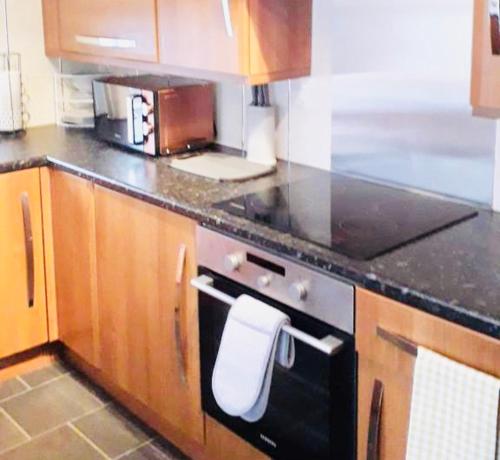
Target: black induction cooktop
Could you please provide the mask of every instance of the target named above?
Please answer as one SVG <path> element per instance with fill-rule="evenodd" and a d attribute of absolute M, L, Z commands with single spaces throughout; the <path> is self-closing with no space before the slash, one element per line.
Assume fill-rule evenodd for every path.
<path fill-rule="evenodd" d="M 477 215 L 477 211 L 471 207 L 435 197 L 422 194 L 409 192 L 341 175 L 326 173 L 313 178 L 290 183 L 249 194 L 216 204 L 215 206 L 230 213 L 268 226 L 331 249 L 354 259 L 368 260 L 435 232 Z"/>

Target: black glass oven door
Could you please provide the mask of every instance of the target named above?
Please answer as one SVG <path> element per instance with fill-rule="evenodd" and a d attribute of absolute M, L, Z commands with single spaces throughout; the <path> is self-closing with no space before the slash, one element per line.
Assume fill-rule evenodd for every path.
<path fill-rule="evenodd" d="M 339 353 L 331 357 L 296 340 L 296 360 L 292 369 L 287 370 L 275 363 L 268 407 L 264 417 L 256 423 L 249 423 L 238 417 L 229 416 L 219 408 L 212 394 L 211 378 L 223 330 L 229 310 L 229 306 L 204 293 L 199 293 L 200 344 L 203 408 L 209 415 L 270 456 L 279 459 L 354 459 L 355 407 L 355 386 L 354 382 L 355 358 L 352 337 L 336 329 L 270 299 L 214 273 L 201 269 L 199 274 L 206 274 L 214 279 L 214 287 L 234 297 L 245 293 L 253 296 L 289 314 L 293 326 L 318 338 L 331 334 L 340 338 L 346 343 Z"/>

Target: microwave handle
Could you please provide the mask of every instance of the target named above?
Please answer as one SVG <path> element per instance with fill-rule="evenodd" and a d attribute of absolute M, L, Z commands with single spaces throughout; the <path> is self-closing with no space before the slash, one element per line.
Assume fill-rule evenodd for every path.
<path fill-rule="evenodd" d="M 141 95 L 133 95 L 127 97 L 127 127 L 128 143 L 131 145 L 140 145 L 144 143 L 143 118 L 143 99 Z"/>
<path fill-rule="evenodd" d="M 329 335 L 321 339 L 318 339 L 306 333 L 291 326 L 283 326 L 281 330 L 298 340 L 327 355 L 332 356 L 339 352 L 342 348 L 344 344 L 342 340 Z M 202 275 L 191 280 L 191 285 L 200 291 L 226 304 L 231 305 L 236 301 L 236 299 L 214 288 L 213 285 L 214 280 L 208 276 Z"/>
<path fill-rule="evenodd" d="M 221 2 L 223 13 L 226 32 L 226 33 L 229 38 L 233 38 L 234 34 L 233 26 L 232 21 L 230 5 L 230 0 L 221 0 Z"/>

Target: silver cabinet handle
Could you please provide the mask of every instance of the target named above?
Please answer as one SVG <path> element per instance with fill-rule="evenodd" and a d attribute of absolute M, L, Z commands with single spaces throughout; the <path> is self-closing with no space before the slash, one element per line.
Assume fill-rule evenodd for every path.
<path fill-rule="evenodd" d="M 184 276 L 184 270 L 186 254 L 186 244 L 181 244 L 178 254 L 176 273 L 176 289 L 174 313 L 174 329 L 176 349 L 176 354 L 179 373 L 182 383 L 186 384 L 186 374 L 184 350 L 181 327 L 181 302 L 182 280 Z"/>
<path fill-rule="evenodd" d="M 32 308 L 34 305 L 34 260 L 33 239 L 31 218 L 29 198 L 27 191 L 21 194 L 21 204 L 23 219 L 24 234 L 27 275 L 27 302 L 28 308 Z"/>
<path fill-rule="evenodd" d="M 227 36 L 231 38 L 233 38 L 234 34 L 233 26 L 232 22 L 230 4 L 230 0 L 221 0 L 222 9 L 223 9 L 224 20 L 226 31 Z"/>
<path fill-rule="evenodd" d="M 291 336 L 300 341 L 328 355 L 332 356 L 339 352 L 343 346 L 343 341 L 333 336 L 329 335 L 321 339 L 318 339 L 306 333 L 291 326 L 285 326 L 281 329 Z M 231 305 L 236 301 L 236 299 L 214 288 L 213 285 L 214 280 L 208 276 L 203 275 L 191 280 L 191 285 L 200 291 L 226 304 Z"/>
<path fill-rule="evenodd" d="M 90 46 L 94 46 L 104 48 L 108 48 L 131 49 L 137 47 L 136 41 L 131 39 L 118 38 L 108 37 L 98 37 L 83 35 L 75 35 L 75 39 L 78 43 Z"/>

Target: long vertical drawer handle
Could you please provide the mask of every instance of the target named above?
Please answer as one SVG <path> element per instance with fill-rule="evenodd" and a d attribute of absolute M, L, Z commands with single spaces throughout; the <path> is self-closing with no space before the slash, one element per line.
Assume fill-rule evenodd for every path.
<path fill-rule="evenodd" d="M 23 192 L 21 195 L 21 203 L 23 218 L 26 260 L 27 278 L 27 303 L 29 308 L 34 307 L 34 262 L 33 239 L 31 219 L 29 197 L 27 192 Z"/>
<path fill-rule="evenodd" d="M 382 410 L 383 393 L 384 389 L 382 381 L 376 379 L 374 382 L 371 405 L 368 433 L 367 451 L 366 460 L 379 460 L 379 449 L 380 429 Z"/>
<path fill-rule="evenodd" d="M 226 33 L 228 37 L 233 38 L 234 34 L 233 26 L 232 21 L 230 5 L 230 0 L 221 0 L 222 7 L 223 11 L 225 27 L 226 29 Z"/>
<path fill-rule="evenodd" d="M 490 29 L 491 39 L 492 53 L 496 55 L 500 54 L 500 0 L 489 0 L 489 9 Z"/>
<path fill-rule="evenodd" d="M 186 384 L 186 373 L 183 341 L 181 327 L 181 312 L 182 290 L 182 281 L 184 277 L 184 271 L 186 255 L 186 244 L 181 244 L 178 254 L 176 273 L 176 289 L 174 319 L 175 338 L 177 362 L 179 370 L 179 373 L 182 383 Z"/>

